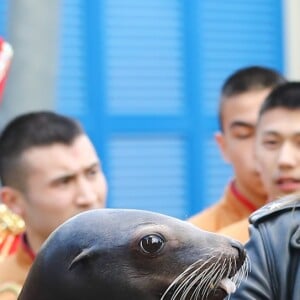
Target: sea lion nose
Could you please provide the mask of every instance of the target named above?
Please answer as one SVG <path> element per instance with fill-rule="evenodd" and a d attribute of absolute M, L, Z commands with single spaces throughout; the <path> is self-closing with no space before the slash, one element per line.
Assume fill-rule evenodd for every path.
<path fill-rule="evenodd" d="M 244 261 L 246 257 L 246 252 L 244 246 L 240 242 L 233 240 L 232 239 L 230 243 L 233 248 L 235 248 L 238 252 L 238 256 L 241 261 Z"/>

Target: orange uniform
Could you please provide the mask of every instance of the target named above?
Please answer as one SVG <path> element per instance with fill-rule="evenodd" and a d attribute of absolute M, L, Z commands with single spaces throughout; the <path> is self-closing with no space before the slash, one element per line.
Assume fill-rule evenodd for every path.
<path fill-rule="evenodd" d="M 217 232 L 223 228 L 246 218 L 254 211 L 258 208 L 253 205 L 248 199 L 238 192 L 233 182 L 231 182 L 227 188 L 224 195 L 221 200 L 212 206 L 190 218 L 188 221 L 193 224 L 202 229 L 213 232 Z"/>
<path fill-rule="evenodd" d="M 25 234 L 22 234 L 14 237 L 14 252 L 12 252 L 4 259 L 0 263 L 0 300 L 16 299 L 19 292 L 26 278 L 28 272 L 31 266 L 34 259 L 34 255 L 30 248 L 27 246 Z"/>
<path fill-rule="evenodd" d="M 0 206 L 0 300 L 16 300 L 22 286 L 24 282 L 30 267 L 34 259 L 34 255 L 26 243 L 26 237 L 24 233 L 24 223 L 20 218 L 9 211 L 2 203 Z"/>
<path fill-rule="evenodd" d="M 248 228 L 249 224 L 248 217 L 247 217 L 243 219 L 230 225 L 225 227 L 218 231 L 216 232 L 222 234 L 237 240 L 244 244 L 248 241 L 249 237 L 249 232 Z"/>

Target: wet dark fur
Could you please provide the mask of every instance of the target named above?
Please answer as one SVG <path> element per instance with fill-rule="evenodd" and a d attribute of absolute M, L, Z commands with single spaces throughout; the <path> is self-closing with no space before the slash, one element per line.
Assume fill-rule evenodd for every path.
<path fill-rule="evenodd" d="M 18 300 L 119 300 L 198 299 L 221 300 L 227 295 L 218 285 L 220 280 L 224 277 L 231 277 L 238 271 L 245 259 L 245 252 L 240 244 L 221 236 L 203 231 L 186 222 L 160 214 L 136 210 L 102 209 L 83 213 L 71 219 L 58 228 L 48 239 L 42 248 L 34 263 Z M 182 278 L 171 284 L 181 274 Z M 162 297 L 168 287 L 169 291 Z"/>

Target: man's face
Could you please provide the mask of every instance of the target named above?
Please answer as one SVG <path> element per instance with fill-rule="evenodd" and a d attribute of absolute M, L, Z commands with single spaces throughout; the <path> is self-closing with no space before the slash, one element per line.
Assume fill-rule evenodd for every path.
<path fill-rule="evenodd" d="M 265 192 L 255 166 L 254 155 L 254 139 L 256 128 L 256 124 L 260 107 L 266 96 L 270 93 L 271 89 L 267 88 L 262 90 L 255 90 L 236 95 L 229 98 L 224 102 L 222 112 L 223 133 L 216 134 L 216 138 L 225 160 L 232 164 L 234 170 L 236 183 L 241 192 L 249 196 L 257 195 L 260 197 L 265 196 Z"/>
<path fill-rule="evenodd" d="M 283 195 L 295 192 L 300 190 L 300 109 L 293 110 L 289 110 L 282 108 L 275 108 L 264 113 L 259 122 L 257 130 L 257 136 L 255 146 L 255 152 L 259 169 L 261 174 L 261 177 L 269 195 L 269 199 L 272 200 Z"/>
<path fill-rule="evenodd" d="M 25 181 L 26 188 L 23 194 L 23 199 L 22 203 L 23 207 L 22 216 L 26 223 L 27 230 L 30 230 L 42 239 L 44 239 L 59 225 L 69 218 L 83 211 L 96 208 L 103 208 L 105 205 L 107 190 L 106 180 L 100 166 L 98 157 L 92 144 L 86 135 L 81 135 L 74 140 L 72 145 L 66 145 L 57 143 L 49 146 L 38 147 L 34 147 L 24 152 L 21 162 L 24 166 L 27 177 Z"/>

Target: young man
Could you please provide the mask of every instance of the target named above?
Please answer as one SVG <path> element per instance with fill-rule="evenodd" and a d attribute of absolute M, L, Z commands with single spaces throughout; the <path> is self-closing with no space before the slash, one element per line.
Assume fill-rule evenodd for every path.
<path fill-rule="evenodd" d="M 71 119 L 52 112 L 36 112 L 22 115 L 11 121 L 3 131 L 0 137 L 0 175 L 3 186 L 0 190 L 1 199 L 14 213 L 22 217 L 26 228 L 25 232 L 7 240 L 13 249 L 7 257 L 2 257 L 0 264 L 0 299 L 15 299 L 36 254 L 45 240 L 54 229 L 69 218 L 79 213 L 90 209 L 101 208 L 105 206 L 107 187 L 105 177 L 102 171 L 98 156 L 90 140 L 78 123 Z"/>
<path fill-rule="evenodd" d="M 284 78 L 274 70 L 267 68 L 254 66 L 239 70 L 233 74 L 227 79 L 222 88 L 219 112 L 219 120 L 221 132 L 217 133 L 215 137 L 218 145 L 226 161 L 232 164 L 234 172 L 234 178 L 231 183 L 227 186 L 225 193 L 219 202 L 188 220 L 195 225 L 203 229 L 215 232 L 228 225 L 236 222 L 247 217 L 254 211 L 266 202 L 267 198 L 255 166 L 253 151 L 254 138 L 258 113 L 260 107 L 263 101 L 274 87 L 285 82 Z"/>
<path fill-rule="evenodd" d="M 300 162 L 298 159 L 300 152 L 296 147 L 298 141 L 300 145 L 300 135 L 297 137 L 297 131 L 299 127 L 299 123 L 297 107 L 298 103 L 295 97 L 295 110 L 293 115 L 292 107 L 289 110 L 289 99 L 283 98 L 287 103 L 280 104 L 284 100 L 279 99 L 279 107 L 269 112 L 269 108 L 265 108 L 269 103 L 263 104 L 260 123 L 257 133 L 255 148 L 255 153 L 259 170 L 270 200 L 274 200 L 281 196 L 300 191 L 300 173 L 297 169 Z M 243 243 L 247 242 L 249 238 L 248 221 L 248 217 L 240 221 L 221 229 L 218 233 L 229 236 Z M 288 139 L 290 135 L 294 134 L 294 141 Z M 289 89 L 298 83 L 287 85 Z M 291 105 L 294 105 L 293 101 Z"/>
<path fill-rule="evenodd" d="M 270 203 L 253 214 L 250 219 L 250 239 L 246 246 L 247 251 L 251 265 L 251 270 L 248 277 L 238 290 L 230 299 L 258 299 L 263 300 L 270 299 L 294 300 L 299 299 L 300 291 L 300 198 L 299 194 L 300 188 L 300 82 L 293 82 L 284 85 L 274 90 L 264 103 L 261 109 L 258 124 L 256 144 L 256 152 L 258 164 L 262 175 L 262 180 L 270 197 L 269 198 Z M 278 201 L 272 202 L 276 197 L 291 194 Z"/>

